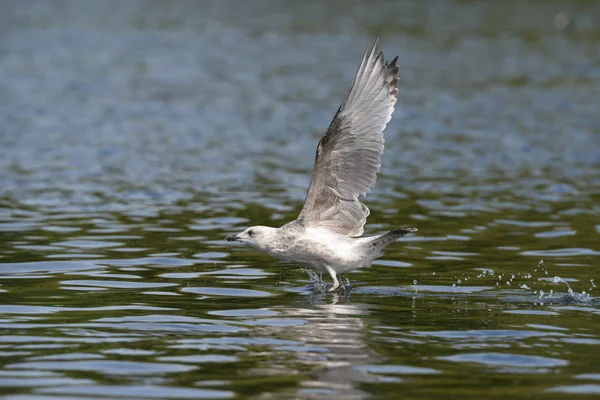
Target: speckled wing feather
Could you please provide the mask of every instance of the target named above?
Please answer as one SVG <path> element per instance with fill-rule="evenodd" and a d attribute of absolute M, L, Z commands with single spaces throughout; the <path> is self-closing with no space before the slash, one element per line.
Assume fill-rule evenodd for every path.
<path fill-rule="evenodd" d="M 384 61 L 384 54 L 379 52 L 377 40 L 371 49 L 366 52 L 354 79 L 326 134 L 318 144 L 313 175 L 304 206 L 297 221 L 306 227 L 322 227 L 337 233 L 352 236 L 360 236 L 370 210 L 358 200 L 358 196 L 367 194 L 375 184 L 376 176 L 380 169 L 384 145 L 383 132 L 392 115 L 397 97 L 398 72 L 397 57 L 389 63 Z"/>

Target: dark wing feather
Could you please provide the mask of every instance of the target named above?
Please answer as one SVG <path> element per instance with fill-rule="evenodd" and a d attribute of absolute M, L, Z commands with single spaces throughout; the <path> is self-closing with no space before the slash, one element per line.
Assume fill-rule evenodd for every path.
<path fill-rule="evenodd" d="M 398 74 L 397 57 L 390 63 L 384 62 L 384 54 L 379 52 L 377 40 L 372 48 L 366 52 L 354 79 L 326 134 L 319 143 L 316 154 L 314 171 L 303 209 L 298 218 L 298 222 L 307 227 L 322 227 L 337 233 L 352 236 L 360 236 L 370 210 L 358 200 L 358 196 L 367 194 L 375 184 L 376 176 L 380 169 L 384 145 L 383 131 L 391 118 L 397 95 Z"/>

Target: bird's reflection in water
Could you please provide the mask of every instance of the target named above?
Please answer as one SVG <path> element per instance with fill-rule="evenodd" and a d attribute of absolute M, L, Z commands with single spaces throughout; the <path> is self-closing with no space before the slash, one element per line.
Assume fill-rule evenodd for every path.
<path fill-rule="evenodd" d="M 294 308 L 288 306 L 275 309 L 284 317 L 304 320 L 305 323 L 287 327 L 282 331 L 280 327 L 275 329 L 269 327 L 265 334 L 290 339 L 303 344 L 292 346 L 282 346 L 278 350 L 294 354 L 299 363 L 298 372 L 309 377 L 301 382 L 293 398 L 307 398 L 365 399 L 371 396 L 359 388 L 361 382 L 374 382 L 380 379 L 356 368 L 357 366 L 381 362 L 383 358 L 370 349 L 365 340 L 365 324 L 362 317 L 369 314 L 369 306 L 365 304 L 351 304 L 344 297 L 334 296 L 331 304 L 323 304 L 322 301 L 332 301 L 332 296 L 309 298 L 310 306 Z"/>

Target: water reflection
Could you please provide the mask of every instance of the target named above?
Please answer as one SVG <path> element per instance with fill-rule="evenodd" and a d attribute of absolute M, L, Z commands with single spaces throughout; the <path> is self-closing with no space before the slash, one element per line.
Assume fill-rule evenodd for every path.
<path fill-rule="evenodd" d="M 277 350 L 293 353 L 298 364 L 310 367 L 308 377 L 300 381 L 297 396 L 301 398 L 310 398 L 317 395 L 341 398 L 365 398 L 369 395 L 360 388 L 360 382 L 376 382 L 377 379 L 360 370 L 355 369 L 356 366 L 380 362 L 382 358 L 369 348 L 365 340 L 366 328 L 362 316 L 369 315 L 369 306 L 360 303 L 352 304 L 342 304 L 334 302 L 331 304 L 315 305 L 309 308 L 282 308 L 283 314 L 289 317 L 301 317 L 306 323 L 293 326 L 288 329 L 290 337 L 294 337 L 300 344 L 289 346 L 281 346 Z M 265 333 L 270 334 L 268 327 Z"/>

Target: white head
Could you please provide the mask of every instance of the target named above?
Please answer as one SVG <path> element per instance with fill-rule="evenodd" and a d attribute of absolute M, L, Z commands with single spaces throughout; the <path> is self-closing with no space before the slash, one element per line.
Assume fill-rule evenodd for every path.
<path fill-rule="evenodd" d="M 249 245 L 258 251 L 269 252 L 270 248 L 269 244 L 273 243 L 277 228 L 262 226 L 252 226 L 238 234 L 230 235 L 226 237 L 226 241 L 238 241 Z"/>

